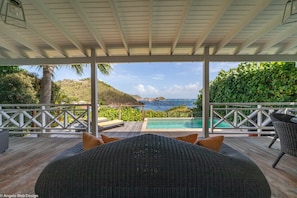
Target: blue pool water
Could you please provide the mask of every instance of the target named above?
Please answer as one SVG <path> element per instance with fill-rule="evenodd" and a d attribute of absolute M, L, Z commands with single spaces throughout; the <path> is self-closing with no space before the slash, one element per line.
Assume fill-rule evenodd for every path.
<path fill-rule="evenodd" d="M 197 128 L 202 128 L 202 118 L 190 118 L 186 119 L 182 118 L 181 119 L 177 118 L 172 118 L 166 119 L 147 119 L 147 123 L 146 128 L 149 129 L 178 129 Z M 230 124 L 226 123 L 222 122 L 224 123 L 221 123 L 216 127 L 221 128 L 229 128 L 231 127 Z M 214 120 L 214 125 L 217 121 L 218 123 L 218 120 Z"/>

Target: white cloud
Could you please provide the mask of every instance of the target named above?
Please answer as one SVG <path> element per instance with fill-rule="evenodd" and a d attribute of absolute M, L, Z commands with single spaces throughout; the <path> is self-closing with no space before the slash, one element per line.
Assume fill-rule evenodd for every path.
<path fill-rule="evenodd" d="M 139 85 L 135 86 L 135 88 L 137 92 L 137 94 L 139 94 L 143 97 L 157 97 L 158 92 L 159 93 L 158 89 L 157 89 L 154 87 L 150 85 L 145 86 L 142 84 L 137 84 Z"/>
<path fill-rule="evenodd" d="M 163 80 L 164 78 L 164 74 L 154 74 L 152 77 L 153 80 Z"/>
<path fill-rule="evenodd" d="M 147 90 L 149 93 L 156 93 L 157 94 L 159 92 L 158 89 L 157 89 L 154 87 L 150 85 L 148 85 Z"/>
<path fill-rule="evenodd" d="M 151 85 L 147 85 L 139 84 L 138 85 L 134 87 L 136 91 L 134 92 L 142 97 L 153 97 L 151 98 L 162 96 L 166 98 L 196 98 L 201 88 L 200 84 L 198 82 L 194 83 L 190 83 L 185 85 L 180 85 L 176 84 L 171 86 L 172 87 L 166 87 L 160 88 L 160 90 L 155 87 Z"/>
<path fill-rule="evenodd" d="M 191 83 L 185 86 L 186 90 L 188 90 L 192 91 L 201 89 L 199 86 L 199 85 L 198 81 L 197 83 Z"/>
<path fill-rule="evenodd" d="M 163 93 L 165 98 L 196 98 L 198 94 L 200 89 L 201 89 L 201 85 L 197 82 L 195 83 L 191 83 L 184 85 L 174 85 L 168 88 L 165 88 L 162 93 L 162 95 Z"/>
<path fill-rule="evenodd" d="M 146 90 L 144 86 L 145 85 L 140 84 L 135 87 L 138 92 L 142 94 L 146 92 Z"/>

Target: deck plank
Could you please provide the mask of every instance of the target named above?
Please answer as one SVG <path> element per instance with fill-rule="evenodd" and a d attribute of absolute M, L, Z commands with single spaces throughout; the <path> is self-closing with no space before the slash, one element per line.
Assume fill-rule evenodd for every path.
<path fill-rule="evenodd" d="M 10 137 L 9 148 L 5 153 L 0 154 L 0 193 L 3 194 L 34 194 L 34 186 L 37 178 L 40 173 L 52 158 L 62 151 L 72 146 L 81 141 L 81 139 L 65 138 L 42 138 Z"/>
<path fill-rule="evenodd" d="M 10 137 L 10 142 L 9 149 L 4 153 L 0 154 L 0 194 L 34 194 L 34 186 L 37 178 L 42 170 L 48 163 L 48 162 L 58 154 L 66 149 L 71 147 L 81 141 L 81 139 L 78 135 L 78 138 L 63 138 L 53 137 L 55 138 Z M 291 156 L 285 155 L 274 170 L 271 165 L 279 153 L 280 145 L 279 140 L 274 144 L 271 149 L 267 148 L 272 138 L 268 137 L 232 137 L 226 136 L 224 140 L 225 143 L 247 156 L 257 164 L 264 174 L 272 190 L 272 197 L 297 197 L 297 158 Z M 110 136 L 124 138 L 140 135 L 141 123 L 135 122 L 130 122 L 121 127 L 118 127 L 104 131 L 103 133 Z M 181 133 L 174 133 L 174 135 L 179 136 L 184 135 Z M 170 136 L 173 134 L 167 134 Z"/>
<path fill-rule="evenodd" d="M 280 161 L 276 167 L 277 168 L 272 168 L 272 164 L 277 157 L 279 153 L 280 149 L 280 144 L 277 140 L 270 149 L 268 148 L 271 138 L 267 137 L 227 137 L 224 141 L 225 143 L 247 156 L 254 161 L 264 174 L 269 184 L 272 191 L 272 197 L 297 197 L 297 158 L 292 156 L 285 155 Z"/>

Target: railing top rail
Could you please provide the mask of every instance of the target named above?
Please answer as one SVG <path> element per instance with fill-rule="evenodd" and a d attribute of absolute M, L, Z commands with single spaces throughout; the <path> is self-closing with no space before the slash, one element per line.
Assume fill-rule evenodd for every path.
<path fill-rule="evenodd" d="M 241 102 L 238 102 L 234 103 L 210 103 L 210 105 L 228 105 L 233 106 L 244 105 L 248 106 L 255 105 L 277 105 L 275 106 L 287 105 L 291 106 L 296 105 L 297 107 L 297 102 L 247 102 L 239 103 Z"/>
<path fill-rule="evenodd" d="M 61 107 L 65 106 L 63 107 L 76 106 L 91 106 L 91 104 L 0 104 L 0 107 L 32 107 L 47 106 Z"/>

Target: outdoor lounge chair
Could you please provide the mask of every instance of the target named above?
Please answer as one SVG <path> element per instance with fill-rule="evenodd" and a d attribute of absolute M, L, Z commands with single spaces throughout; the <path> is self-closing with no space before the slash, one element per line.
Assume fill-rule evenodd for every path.
<path fill-rule="evenodd" d="M 100 131 L 108 128 L 120 126 L 124 125 L 124 121 L 122 120 L 107 120 L 109 121 L 98 122 L 98 126 Z"/>
<path fill-rule="evenodd" d="M 105 117 L 98 117 L 98 127 L 99 131 L 101 131 L 109 128 L 116 127 L 124 125 L 124 121 L 122 120 L 117 119 L 113 120 L 110 120 Z M 85 123 L 87 123 L 87 120 L 84 120 Z"/>
<path fill-rule="evenodd" d="M 280 140 L 280 143 L 281 149 L 280 153 L 275 161 L 272 166 L 274 169 L 284 154 L 286 154 L 291 155 L 297 157 L 297 123 L 293 122 L 292 123 L 292 118 L 294 118 L 294 116 L 283 114 L 272 114 L 271 116 L 275 118 L 273 122 L 273 126 L 274 126 Z"/>
<path fill-rule="evenodd" d="M 98 123 L 103 122 L 109 121 L 110 120 L 105 117 L 98 117 Z"/>

